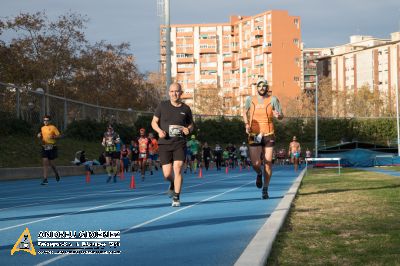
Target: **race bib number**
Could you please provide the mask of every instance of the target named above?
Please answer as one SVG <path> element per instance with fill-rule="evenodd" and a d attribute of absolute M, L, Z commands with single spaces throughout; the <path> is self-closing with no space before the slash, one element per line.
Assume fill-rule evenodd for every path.
<path fill-rule="evenodd" d="M 146 158 L 146 153 L 140 153 L 139 156 L 139 158 L 144 159 L 142 158 Z"/>
<path fill-rule="evenodd" d="M 183 135 L 183 131 L 182 133 L 183 126 L 175 125 L 170 125 L 169 127 L 169 131 L 168 133 L 170 137 L 182 137 Z"/>
<path fill-rule="evenodd" d="M 45 144 L 47 145 L 43 145 L 44 150 L 52 150 L 54 147 L 54 145 L 50 144 Z"/>

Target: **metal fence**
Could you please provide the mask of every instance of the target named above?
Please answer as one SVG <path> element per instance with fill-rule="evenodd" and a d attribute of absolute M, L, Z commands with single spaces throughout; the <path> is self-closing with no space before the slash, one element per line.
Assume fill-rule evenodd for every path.
<path fill-rule="evenodd" d="M 78 101 L 50 94 L 46 93 L 41 88 L 34 90 L 30 88 L 16 86 L 11 84 L 0 82 L 0 111 L 8 113 L 15 113 L 16 117 L 24 120 L 34 125 L 41 124 L 42 117 L 46 114 L 51 115 L 53 124 L 60 128 L 65 130 L 70 123 L 77 120 L 90 119 L 98 121 L 106 121 L 112 123 L 119 123 L 129 125 L 133 125 L 139 116 L 152 116 L 152 112 L 134 110 L 133 108 L 124 109 L 101 106 Z"/>

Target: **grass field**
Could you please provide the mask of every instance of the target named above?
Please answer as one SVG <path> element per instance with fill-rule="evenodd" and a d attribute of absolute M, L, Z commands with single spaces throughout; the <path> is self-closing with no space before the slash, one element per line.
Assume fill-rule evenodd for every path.
<path fill-rule="evenodd" d="M 41 148 L 40 143 L 37 138 L 33 137 L 19 136 L 2 136 L 0 139 L 0 167 L 18 167 L 41 166 L 41 158 L 40 154 Z M 101 145 L 101 140 L 94 142 L 81 141 L 73 139 L 60 139 L 57 143 L 59 150 L 58 155 L 58 159 L 55 161 L 57 165 L 72 165 L 71 162 L 74 158 L 76 150 L 85 150 L 87 159 L 97 159 L 104 148 Z"/>
<path fill-rule="evenodd" d="M 343 174 L 339 177 L 335 169 L 313 169 L 304 178 L 298 194 L 292 206 L 291 211 L 275 242 L 267 265 L 400 265 L 400 178 L 371 172 L 348 169 L 344 169 Z"/>

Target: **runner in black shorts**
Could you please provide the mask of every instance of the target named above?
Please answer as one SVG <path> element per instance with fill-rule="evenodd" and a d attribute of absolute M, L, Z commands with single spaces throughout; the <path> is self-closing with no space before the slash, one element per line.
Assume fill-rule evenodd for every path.
<path fill-rule="evenodd" d="M 254 96 L 249 96 L 246 100 L 243 112 L 243 119 L 245 123 L 246 132 L 248 136 L 250 156 L 253 168 L 257 174 L 256 179 L 256 185 L 258 188 L 262 188 L 262 199 L 269 199 L 268 188 L 272 174 L 272 159 L 273 149 L 275 142 L 275 135 L 273 120 L 274 117 L 280 119 L 284 118 L 279 101 L 276 97 L 269 94 L 269 87 L 267 81 L 260 81 L 257 85 L 257 90 L 258 94 Z M 264 164 L 264 180 L 261 178 L 263 177 L 262 164 Z"/>
<path fill-rule="evenodd" d="M 183 92 L 180 84 L 174 82 L 169 88 L 169 94 L 170 100 L 161 102 L 155 111 L 151 125 L 154 130 L 159 134 L 159 154 L 163 172 L 164 178 L 170 182 L 169 191 L 168 190 L 169 195 L 173 197 L 172 204 L 173 207 L 180 207 L 180 195 L 182 183 L 182 169 L 185 158 L 185 154 L 184 150 L 186 146 L 186 140 L 185 136 L 189 135 L 193 129 L 193 119 L 190 107 L 181 101 L 181 96 Z"/>
<path fill-rule="evenodd" d="M 48 166 L 50 166 L 54 171 L 57 182 L 60 180 L 60 176 L 53 161 L 57 158 L 58 152 L 56 144 L 56 139 L 60 137 L 60 133 L 56 127 L 50 123 L 51 121 L 51 117 L 47 115 L 43 118 L 44 127 L 41 127 L 41 131 L 36 136 L 42 140 L 42 147 L 41 154 L 43 165 L 43 179 L 41 185 L 48 185 Z"/>

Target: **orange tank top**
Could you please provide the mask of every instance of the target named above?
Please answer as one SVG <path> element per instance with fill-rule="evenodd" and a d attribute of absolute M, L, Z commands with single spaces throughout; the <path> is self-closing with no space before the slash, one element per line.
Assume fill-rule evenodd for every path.
<path fill-rule="evenodd" d="M 249 111 L 249 120 L 252 134 L 253 133 L 257 134 L 261 133 L 265 135 L 270 135 L 274 134 L 273 115 L 273 108 L 271 102 L 272 97 L 264 98 L 262 102 L 263 103 L 259 103 L 257 96 L 253 96 L 252 99 Z"/>

